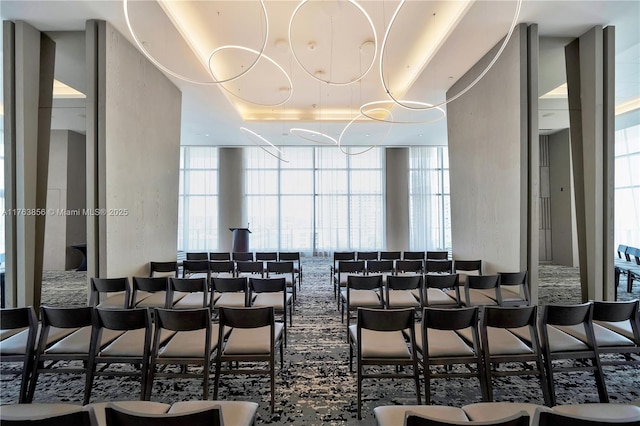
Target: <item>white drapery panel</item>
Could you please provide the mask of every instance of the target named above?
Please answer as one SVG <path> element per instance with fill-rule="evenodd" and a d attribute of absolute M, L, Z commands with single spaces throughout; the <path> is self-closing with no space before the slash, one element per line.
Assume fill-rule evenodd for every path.
<path fill-rule="evenodd" d="M 621 244 L 634 247 L 640 247 L 640 124 L 615 131 L 615 138 L 615 246 Z"/>

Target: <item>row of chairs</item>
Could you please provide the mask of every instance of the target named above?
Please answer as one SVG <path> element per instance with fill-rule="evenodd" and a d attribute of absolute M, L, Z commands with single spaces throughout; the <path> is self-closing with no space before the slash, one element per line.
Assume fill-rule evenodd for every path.
<path fill-rule="evenodd" d="M 341 260 L 422 260 L 429 260 L 431 259 L 444 260 L 448 259 L 449 251 L 341 251 L 333 253 L 334 266 Z"/>
<path fill-rule="evenodd" d="M 356 324 L 349 327 L 350 365 L 352 370 L 353 358 L 357 358 L 358 418 L 361 419 L 362 381 L 368 378 L 410 378 L 415 382 L 417 403 L 421 404 L 420 382 L 424 381 L 426 392 L 426 404 L 431 403 L 430 381 L 437 378 L 472 377 L 478 378 L 483 401 L 493 401 L 493 381 L 495 377 L 518 375 L 538 376 L 545 405 L 556 406 L 554 374 L 582 370 L 593 372 L 600 402 L 609 402 L 602 366 L 640 364 L 640 316 L 638 300 L 626 302 L 591 302 L 575 305 L 545 305 L 538 320 L 538 306 L 506 307 L 494 306 L 445 309 L 428 307 L 423 309 L 421 322 L 414 322 L 415 309 L 387 309 L 358 308 Z M 406 372 L 396 369 L 389 372 L 381 371 L 379 367 L 386 365 L 413 366 Z M 521 369 L 514 368 L 515 364 L 523 364 Z M 621 357 L 607 356 L 618 353 Z"/>
<path fill-rule="evenodd" d="M 294 262 L 294 270 L 300 284 L 302 277 L 302 269 L 300 252 L 284 251 L 286 252 L 270 251 L 258 251 L 256 252 L 186 252 L 185 259 L 189 261 L 202 260 L 208 260 L 213 262 L 226 261 L 242 262 L 249 261 L 257 261 L 261 262 L 276 261 L 289 261 Z"/>
<path fill-rule="evenodd" d="M 640 248 L 623 245 L 619 245 L 617 249 L 617 257 L 614 262 L 615 274 L 615 284 L 617 289 L 619 282 L 620 274 L 627 274 L 627 292 L 631 294 L 634 279 L 640 279 Z"/>
<path fill-rule="evenodd" d="M 219 260 L 215 261 L 205 260 L 186 260 L 181 263 L 171 261 L 169 262 L 150 262 L 150 277 L 176 277 L 181 276 L 184 278 L 205 278 L 208 282 L 214 277 L 229 277 L 250 276 L 273 277 L 271 276 L 284 277 L 287 281 L 287 285 L 292 291 L 295 299 L 297 297 L 296 282 L 299 290 L 301 286 L 301 276 L 299 272 L 300 268 L 296 266 L 295 262 L 282 260 L 267 261 L 237 260 Z M 182 273 L 179 275 L 179 267 L 182 266 Z"/>
<path fill-rule="evenodd" d="M 32 403 L 40 375 L 57 373 L 72 374 L 85 374 L 83 404 L 89 403 L 95 378 L 99 376 L 131 376 L 140 378 L 140 400 L 150 400 L 154 380 L 159 377 L 172 378 L 187 377 L 202 380 L 203 399 L 208 399 L 210 377 L 214 377 L 214 400 L 217 396 L 222 375 L 237 374 L 269 374 L 271 382 L 271 409 L 274 410 L 276 352 L 280 351 L 280 370 L 283 366 L 285 323 L 277 321 L 274 307 L 219 307 L 218 322 L 212 322 L 211 308 L 179 310 L 159 308 L 141 308 L 125 309 L 82 307 L 63 308 L 42 306 L 40 312 L 41 322 L 37 321 L 33 307 L 1 309 L 2 329 L 14 334 L 0 342 L 3 370 L 7 363 L 20 363 L 22 378 L 19 401 Z M 108 367 L 115 365 L 129 364 L 130 368 L 113 369 Z M 237 363 L 247 363 L 248 368 L 240 368 Z M 215 361 L 215 372 L 210 371 Z"/>

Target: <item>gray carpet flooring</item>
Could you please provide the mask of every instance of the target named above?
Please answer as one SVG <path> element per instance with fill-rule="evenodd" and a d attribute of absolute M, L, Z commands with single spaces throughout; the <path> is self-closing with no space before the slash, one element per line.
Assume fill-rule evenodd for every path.
<path fill-rule="evenodd" d="M 368 380 L 363 387 L 363 420 L 356 421 L 356 374 L 349 372 L 346 327 L 341 321 L 329 279 L 330 258 L 302 258 L 304 275 L 295 310 L 293 327 L 289 328 L 289 343 L 285 351 L 285 367 L 276 376 L 276 408 L 274 414 L 269 411 L 269 383 L 267 378 L 241 377 L 225 378 L 220 389 L 219 399 L 255 401 L 259 403 L 257 424 L 318 425 L 374 425 L 373 408 L 380 404 L 415 404 L 415 392 L 411 381 L 389 380 Z M 577 269 L 543 264 L 540 271 L 540 303 L 576 303 L 580 301 L 579 274 Z M 46 272 L 43 285 L 43 304 L 56 305 L 81 305 L 86 303 L 86 275 L 81 272 Z M 34 402 L 73 401 L 82 401 L 83 377 L 68 377 L 64 375 L 40 376 Z M 439 378 L 432 386 L 433 404 L 459 406 L 481 400 L 478 384 L 474 379 L 445 380 Z M 593 377 L 588 373 L 577 372 L 558 376 L 556 382 L 559 403 L 597 402 L 598 398 Z M 628 402 L 640 400 L 640 367 L 621 367 L 606 369 L 607 385 L 612 402 Z M 503 378 L 494 382 L 495 400 L 543 403 L 539 382 L 531 376 Z M 91 402 L 116 400 L 138 399 L 139 394 L 139 379 L 99 377 L 95 382 L 91 398 Z M 193 380 L 159 379 L 154 382 L 151 400 L 171 403 L 182 400 L 199 399 L 202 395 L 202 385 Z M 0 399 L 3 404 L 16 402 L 19 379 L 12 375 L 2 375 L 0 383 Z M 618 295 L 621 300 L 640 297 L 640 283 L 635 285 L 633 293 L 626 293 L 626 283 L 622 281 Z"/>

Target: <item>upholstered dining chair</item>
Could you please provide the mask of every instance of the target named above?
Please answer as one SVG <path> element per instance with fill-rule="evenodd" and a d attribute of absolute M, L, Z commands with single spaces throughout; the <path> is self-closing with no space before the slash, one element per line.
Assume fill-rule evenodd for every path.
<path fill-rule="evenodd" d="M 464 290 L 460 295 L 462 304 L 466 306 L 488 306 L 501 305 L 502 300 L 501 296 L 500 279 L 500 275 L 485 275 L 479 276 L 467 275 L 464 286 Z M 448 294 L 453 297 L 453 291 L 449 290 Z"/>
<path fill-rule="evenodd" d="M 300 252 L 278 252 L 278 261 L 290 261 L 294 262 L 294 271 L 296 275 L 296 280 L 298 284 L 298 289 L 302 288 L 301 287 L 303 273 L 302 268 Z"/>
<path fill-rule="evenodd" d="M 396 261 L 396 275 L 407 275 L 424 274 L 424 265 L 422 260 L 417 260 L 400 260 Z"/>
<path fill-rule="evenodd" d="M 287 346 L 287 314 L 289 314 L 289 325 L 292 326 L 292 313 L 293 297 L 291 293 L 287 292 L 286 282 L 284 278 L 249 278 L 249 301 L 251 301 L 253 307 L 273 307 L 275 315 L 282 315 L 282 321 L 284 325 L 284 345 Z"/>
<path fill-rule="evenodd" d="M 334 287 L 334 293 L 337 297 L 338 309 L 341 309 L 342 301 L 341 295 L 342 293 L 342 289 L 346 288 L 348 277 L 354 275 L 361 276 L 366 274 L 366 265 L 364 260 L 354 260 L 352 261 L 339 261 L 336 274 L 333 285 Z"/>
<path fill-rule="evenodd" d="M 249 261 L 238 260 L 236 263 L 236 276 L 253 277 L 263 277 L 265 273 L 263 263 L 262 261 Z"/>
<path fill-rule="evenodd" d="M 640 365 L 640 302 L 637 298 L 630 301 L 593 301 L 593 319 L 594 335 L 602 366 L 631 365 Z M 602 358 L 605 354 L 616 355 L 622 355 L 619 357 L 612 357 Z"/>
<path fill-rule="evenodd" d="M 242 261 L 254 261 L 254 253 L 252 252 L 232 252 L 232 260 L 237 261 L 235 262 Z"/>
<path fill-rule="evenodd" d="M 219 307 L 219 337 L 220 347 L 216 355 L 216 362 L 213 399 L 217 399 L 222 375 L 238 374 L 269 375 L 270 381 L 270 408 L 273 413 L 275 406 L 275 352 L 280 351 L 280 368 L 283 369 L 283 345 L 285 322 L 275 322 L 274 308 L 270 306 L 245 308 Z M 251 363 L 248 368 L 224 368 L 224 363 L 228 362 L 230 366 L 233 362 Z M 256 368 L 255 363 L 266 363 L 267 368 Z M 232 329 L 225 338 L 224 330 Z"/>
<path fill-rule="evenodd" d="M 22 307 L 18 308 L 4 308 L 0 309 L 0 371 L 4 374 L 19 371 L 21 376 L 19 395 L 18 399 L 19 403 L 23 403 L 27 402 L 29 381 L 31 374 L 34 352 L 38 330 L 38 322 L 33 307 Z"/>
<path fill-rule="evenodd" d="M 519 272 L 499 272 L 500 280 L 500 293 L 501 297 L 500 306 L 525 306 L 531 304 L 529 287 L 528 284 L 528 271 L 521 271 Z M 490 297 L 492 293 L 490 290 L 489 292 L 481 291 L 486 295 Z"/>
<path fill-rule="evenodd" d="M 232 260 L 231 257 L 231 253 L 229 252 L 210 252 L 209 255 L 209 260 L 212 261 L 228 261 Z"/>
<path fill-rule="evenodd" d="M 173 295 L 174 299 L 169 302 L 167 301 L 169 281 L 169 278 L 163 277 L 133 277 L 133 288 L 130 307 L 145 307 L 149 308 L 160 307 L 165 307 L 168 305 L 172 305 L 183 295 L 177 294 Z"/>
<path fill-rule="evenodd" d="M 452 274 L 453 263 L 451 260 L 443 259 L 427 259 L 425 262 L 424 274 Z"/>
<path fill-rule="evenodd" d="M 186 260 L 208 260 L 209 256 L 207 252 L 187 252 L 186 255 Z"/>
<path fill-rule="evenodd" d="M 412 307 L 420 310 L 423 305 L 423 275 L 414 275 L 396 275 L 388 276 L 386 281 L 384 302 L 387 309 L 398 308 L 408 308 Z"/>
<path fill-rule="evenodd" d="M 243 307 L 250 306 L 250 303 L 248 299 L 248 279 L 245 277 L 216 277 L 212 279 L 212 292 L 218 296 L 214 298 L 213 308 L 215 313 L 219 307 Z"/>
<path fill-rule="evenodd" d="M 158 308 L 154 308 L 154 335 L 151 354 L 147 390 L 147 399 L 151 398 L 155 378 L 196 378 L 202 380 L 203 395 L 202 399 L 208 399 L 211 359 L 218 344 L 218 324 L 212 324 L 211 317 L 211 309 L 207 308 L 187 309 L 178 310 Z M 196 366 L 196 371 L 190 370 L 187 366 Z M 167 334 L 172 336 L 167 340 Z"/>
<path fill-rule="evenodd" d="M 90 280 L 90 293 L 89 306 L 110 307 L 129 308 L 131 301 L 131 288 L 128 277 L 116 278 L 98 278 L 92 277 Z"/>
<path fill-rule="evenodd" d="M 448 259 L 448 251 L 431 251 L 427 250 L 426 253 L 426 260 L 444 260 Z"/>
<path fill-rule="evenodd" d="M 404 251 L 403 254 L 403 260 L 417 260 L 424 261 L 425 259 L 425 251 Z"/>
<path fill-rule="evenodd" d="M 383 283 L 381 275 L 352 275 L 348 277 L 346 288 L 341 291 L 341 321 L 343 322 L 346 315 L 347 333 L 347 338 L 351 320 L 354 319 L 358 308 L 362 307 L 373 308 L 383 308 L 385 304 L 383 292 Z"/>
<path fill-rule="evenodd" d="M 415 325 L 416 346 L 421 358 L 425 383 L 426 404 L 430 404 L 431 398 L 430 392 L 432 379 L 457 377 L 468 378 L 477 378 L 483 400 L 487 399 L 486 390 L 486 377 L 483 365 L 479 329 L 479 311 L 477 307 L 463 308 L 428 308 L 423 308 L 422 321 Z M 467 330 L 471 340 L 466 340 L 456 331 Z M 455 365 L 467 368 L 462 371 L 454 370 L 449 367 Z M 441 365 L 440 371 L 435 369 Z"/>
<path fill-rule="evenodd" d="M 459 281 L 460 285 L 464 285 L 466 281 L 467 276 L 473 276 L 482 275 L 482 260 L 453 260 L 453 270 L 452 272 L 459 275 Z"/>
<path fill-rule="evenodd" d="M 100 376 L 118 377 L 123 376 L 139 377 L 141 385 L 140 400 L 144 400 L 147 395 L 148 373 L 152 334 L 152 326 L 150 310 L 146 308 L 120 309 L 97 308 L 93 310 L 93 332 L 91 336 L 90 356 L 88 373 L 88 399 L 90 399 L 95 377 Z M 118 337 L 106 346 L 101 345 L 102 336 L 106 329 L 115 332 L 123 332 Z M 129 364 L 131 368 L 127 369 L 108 369 L 108 366 L 115 365 Z"/>
<path fill-rule="evenodd" d="M 346 251 L 342 252 L 333 252 L 333 260 L 332 264 L 330 268 L 330 281 L 334 288 L 334 298 L 338 300 L 339 292 L 336 287 L 336 283 L 338 279 L 339 267 L 339 263 L 342 261 L 355 261 L 355 251 Z"/>
<path fill-rule="evenodd" d="M 414 318 L 415 310 L 410 308 L 388 310 L 380 309 L 358 308 L 357 323 L 349 328 L 350 355 L 350 365 L 352 364 L 353 354 L 356 353 L 357 363 L 357 418 L 362 420 L 362 381 L 373 377 L 377 379 L 386 378 L 411 379 L 415 382 L 417 403 L 421 405 L 420 376 L 415 343 Z M 411 372 L 406 373 L 398 369 L 398 365 L 410 368 Z M 409 340 L 406 340 L 402 330 L 409 330 Z M 391 371 L 387 370 L 390 365 L 396 367 Z"/>
<path fill-rule="evenodd" d="M 287 288 L 291 290 L 293 297 L 293 302 L 297 300 L 296 278 L 294 266 L 294 261 L 268 261 L 266 264 L 266 273 L 268 278 L 285 278 Z M 295 311 L 295 303 L 292 303 L 292 311 Z"/>
<path fill-rule="evenodd" d="M 597 349 L 592 320 L 593 312 L 593 302 L 570 305 L 544 304 L 539 326 L 541 334 L 541 344 L 543 351 L 547 377 L 549 385 L 551 405 L 556 405 L 557 401 L 554 378 L 555 372 L 592 371 L 594 375 L 600 402 L 609 402 L 605 381 Z M 585 337 L 583 341 L 571 335 L 579 332 Z M 570 365 L 560 362 L 553 362 L 558 360 L 573 361 Z"/>
<path fill-rule="evenodd" d="M 547 380 L 543 363 L 537 324 L 537 306 L 508 307 L 492 306 L 484 306 L 480 322 L 481 342 L 484 360 L 488 401 L 493 401 L 493 377 L 521 375 L 534 375 L 538 377 L 540 382 L 545 405 L 550 405 L 551 402 Z M 523 369 L 511 368 L 498 368 L 503 365 L 522 365 Z M 458 332 L 470 341 L 468 332 L 460 331 Z"/>
<path fill-rule="evenodd" d="M 236 276 L 235 266 L 235 262 L 231 260 L 215 260 L 209 262 L 209 270 L 212 278 L 230 278 Z"/>
<path fill-rule="evenodd" d="M 183 261 L 182 278 L 205 278 L 209 282 L 211 275 L 210 263 L 208 259 L 195 259 L 193 260 L 187 260 Z"/>
<path fill-rule="evenodd" d="M 88 373 L 91 369 L 90 347 L 93 336 L 92 317 L 93 307 L 55 307 L 41 306 L 41 328 L 35 353 L 32 376 L 29 385 L 27 402 L 33 401 L 39 378 L 41 374 L 85 374 L 85 383 L 83 397 L 83 404 L 87 404 L 89 400 L 89 377 Z M 105 330 L 102 335 L 99 343 L 100 347 L 108 344 L 123 333 L 120 331 Z M 74 362 L 66 364 L 59 361 Z"/>
<path fill-rule="evenodd" d="M 427 274 L 425 277 L 425 289 L 423 298 L 424 306 L 434 307 L 451 308 L 462 307 L 460 292 L 460 288 L 457 274 Z"/>
<path fill-rule="evenodd" d="M 387 278 L 395 273 L 394 264 L 394 260 L 368 260 L 366 263 L 366 274 L 370 275 L 371 274 L 377 275 L 381 275 L 383 280 L 383 285 L 386 285 Z"/>

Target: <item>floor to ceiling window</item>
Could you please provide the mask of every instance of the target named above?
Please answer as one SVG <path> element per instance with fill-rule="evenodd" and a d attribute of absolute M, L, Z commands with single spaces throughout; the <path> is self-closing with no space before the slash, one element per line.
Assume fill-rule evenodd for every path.
<path fill-rule="evenodd" d="M 244 152 L 245 158 L 247 217 L 251 231 L 251 247 L 253 251 L 295 250 L 308 254 L 328 255 L 336 250 L 379 250 L 385 248 L 385 196 L 384 148 L 376 148 L 359 155 L 346 155 L 334 147 L 285 147 L 287 162 L 282 162 L 257 147 L 245 147 Z M 181 147 L 179 222 L 178 248 L 185 251 L 218 250 L 218 152 L 215 147 Z M 448 166 L 446 148 L 438 147 L 410 147 L 411 162 L 410 179 L 411 248 L 419 250 L 451 247 L 449 211 Z"/>
<path fill-rule="evenodd" d="M 448 158 L 448 151 L 446 147 L 423 146 L 410 148 L 410 201 L 409 205 L 410 225 L 410 250 L 432 250 L 437 249 L 450 251 L 452 246 L 451 239 L 450 201 Z"/>
<path fill-rule="evenodd" d="M 214 147 L 205 147 L 183 146 L 181 150 L 180 169 L 179 199 L 178 238 L 178 249 L 193 251 L 200 250 L 204 251 L 216 248 L 218 244 L 218 150 Z"/>
<path fill-rule="evenodd" d="M 620 244 L 636 247 L 640 247 L 640 125 L 636 124 L 616 131 L 615 136 L 615 231 L 614 241 L 616 246 Z"/>

